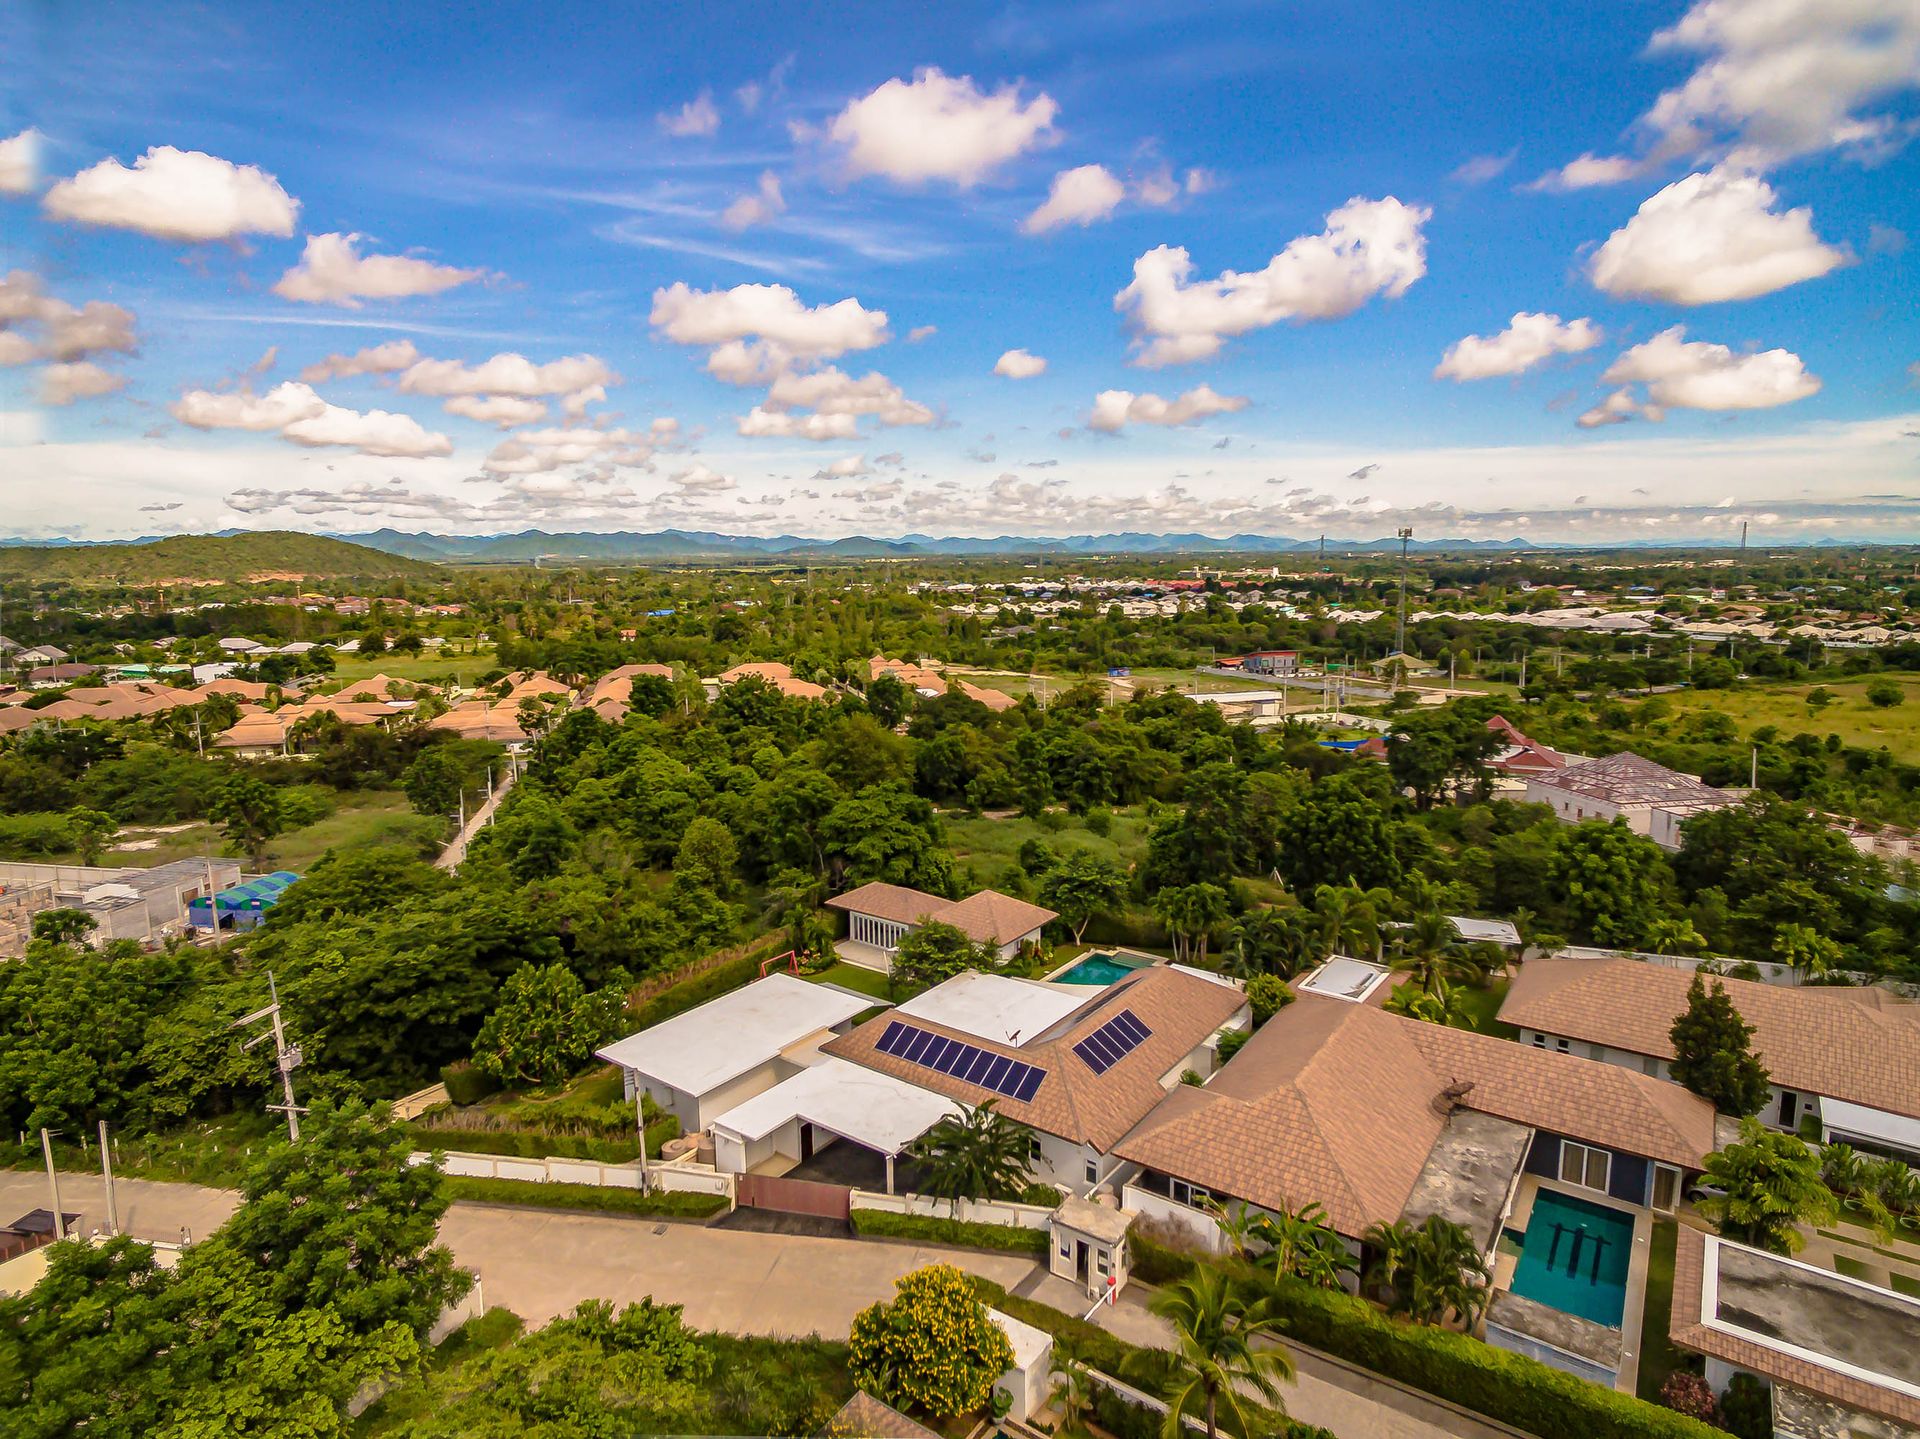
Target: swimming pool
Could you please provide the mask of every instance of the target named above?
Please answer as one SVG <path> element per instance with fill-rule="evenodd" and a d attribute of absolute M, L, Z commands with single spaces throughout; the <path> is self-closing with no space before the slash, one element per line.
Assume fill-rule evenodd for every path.
<path fill-rule="evenodd" d="M 1633 1221 L 1631 1215 L 1558 1192 L 1541 1189 L 1536 1195 L 1510 1289 L 1518 1295 L 1602 1325 L 1619 1328 L 1624 1314 L 1626 1284 L 1632 1249 Z"/>
<path fill-rule="evenodd" d="M 1107 986 L 1124 978 L 1142 965 L 1126 963 L 1110 956 L 1089 955 L 1066 970 L 1054 976 L 1052 982 L 1072 984 Z"/>

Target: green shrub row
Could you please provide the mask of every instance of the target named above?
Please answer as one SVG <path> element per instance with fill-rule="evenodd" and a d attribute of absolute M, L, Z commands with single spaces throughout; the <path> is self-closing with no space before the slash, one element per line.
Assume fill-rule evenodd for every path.
<path fill-rule="evenodd" d="M 499 1082 L 468 1060 L 460 1060 L 442 1067 L 440 1071 L 441 1082 L 445 1087 L 453 1104 L 464 1107 L 476 1104 L 500 1088 Z"/>
<path fill-rule="evenodd" d="M 415 1124 L 408 1125 L 408 1133 L 421 1148 L 528 1158 L 561 1157 L 621 1164 L 637 1159 L 640 1148 L 636 1139 L 607 1139 L 576 1135 L 553 1135 L 531 1131 L 466 1129 Z M 649 1129 L 649 1141 L 653 1141 L 653 1128 Z M 677 1132 L 677 1121 L 668 1121 Z"/>
<path fill-rule="evenodd" d="M 1452 1331 L 1394 1320 L 1364 1301 L 1343 1292 L 1319 1290 L 1288 1281 L 1264 1289 L 1285 1333 L 1301 1343 L 1547 1439 L 1576 1433 L 1584 1439 L 1719 1439 L 1721 1431 L 1691 1418 Z"/>
<path fill-rule="evenodd" d="M 762 950 L 749 949 L 747 953 L 697 974 L 627 1009 L 627 1018 L 636 1030 L 651 1027 L 752 981 L 758 977 L 760 963 L 767 956 Z"/>
<path fill-rule="evenodd" d="M 1128 1246 L 1131 1257 L 1131 1276 L 1142 1282 L 1154 1285 L 1164 1285 L 1189 1277 L 1199 1265 L 1196 1256 L 1160 1243 L 1144 1233 L 1137 1225 L 1128 1237 Z"/>
<path fill-rule="evenodd" d="M 1047 1249 L 1046 1231 L 870 1209 L 853 1209 L 850 1216 L 855 1233 L 865 1237 L 907 1238 L 974 1248 L 1000 1250 L 1044 1256 Z"/>
<path fill-rule="evenodd" d="M 637 1191 L 567 1183 L 544 1183 L 447 1175 L 442 1179 L 452 1199 L 530 1207 L 579 1209 L 654 1218 L 705 1219 L 727 1208 L 725 1196 L 682 1192 L 643 1194 Z"/>

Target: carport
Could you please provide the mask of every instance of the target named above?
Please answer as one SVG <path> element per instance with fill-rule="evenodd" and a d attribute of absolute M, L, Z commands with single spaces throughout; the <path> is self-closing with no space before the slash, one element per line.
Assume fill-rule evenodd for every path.
<path fill-rule="evenodd" d="M 886 1192 L 894 1192 L 894 1161 L 911 1142 L 946 1117 L 962 1110 L 954 1101 L 883 1074 L 827 1056 L 818 1063 L 726 1112 L 711 1123 L 718 1169 L 735 1174 L 786 1172 L 813 1159 L 816 1152 L 837 1141 L 846 1141 L 877 1153 L 884 1161 Z"/>

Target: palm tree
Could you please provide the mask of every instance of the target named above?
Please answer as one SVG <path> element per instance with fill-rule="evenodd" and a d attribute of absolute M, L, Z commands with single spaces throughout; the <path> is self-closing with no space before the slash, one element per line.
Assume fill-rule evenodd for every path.
<path fill-rule="evenodd" d="M 1776 1253 L 1791 1254 L 1805 1242 L 1799 1226 L 1831 1220 L 1837 1209 L 1837 1201 L 1822 1179 L 1820 1158 L 1796 1136 L 1772 1132 L 1751 1117 L 1740 1120 L 1740 1139 L 1708 1156 L 1703 1169 L 1703 1184 L 1713 1191 L 1699 1201 L 1699 1210 L 1729 1239 Z"/>
<path fill-rule="evenodd" d="M 1663 955 L 1678 956 L 1696 955 L 1705 947 L 1706 941 L 1690 919 L 1665 917 L 1650 922 L 1646 939 L 1652 952 Z"/>
<path fill-rule="evenodd" d="M 1450 1313 L 1459 1315 L 1469 1328 L 1491 1297 L 1491 1277 L 1487 1262 L 1464 1227 L 1433 1214 L 1416 1229 L 1401 1220 L 1371 1226 L 1363 1238 L 1374 1255 L 1367 1274 L 1387 1297 L 1389 1308 L 1423 1323 L 1440 1325 Z"/>
<path fill-rule="evenodd" d="M 1362 891 L 1354 887 L 1323 884 L 1314 891 L 1313 912 L 1320 925 L 1322 958 L 1330 958 L 1344 949 L 1356 954 L 1371 948 L 1377 951 L 1380 933 L 1377 913 Z"/>
<path fill-rule="evenodd" d="M 913 1142 L 905 1153 L 919 1166 L 921 1191 L 933 1197 L 948 1200 L 956 1217 L 961 1202 L 986 1199 L 1018 1199 L 1031 1180 L 1031 1133 L 1025 1127 L 997 1112 L 995 1100 L 987 1100 L 961 1116 L 948 1116 Z"/>
<path fill-rule="evenodd" d="M 1243 1203 L 1235 1202 L 1230 1208 L 1217 1200 L 1208 1200 L 1207 1210 L 1213 1218 L 1232 1258 L 1245 1259 L 1254 1238 L 1261 1237 L 1262 1226 L 1267 1222 L 1264 1216 L 1257 1215 Z"/>
<path fill-rule="evenodd" d="M 1434 994 L 1444 984 L 1459 975 L 1460 966 L 1456 952 L 1457 934 L 1450 919 L 1434 910 L 1424 910 L 1397 933 L 1392 967 L 1409 975 L 1423 993 Z"/>
<path fill-rule="evenodd" d="M 1257 1267 L 1271 1270 L 1276 1277 L 1292 1277 L 1320 1289 L 1337 1287 L 1343 1274 L 1357 1267 L 1357 1262 L 1328 1223 L 1324 1209 L 1315 1201 L 1297 1209 L 1261 1219 L 1256 1226 L 1256 1234 L 1269 1248 L 1255 1260 Z"/>
<path fill-rule="evenodd" d="M 1242 1391 L 1250 1390 L 1278 1409 L 1281 1405 L 1279 1386 L 1294 1379 L 1293 1363 L 1280 1347 L 1259 1347 L 1260 1340 L 1273 1338 L 1279 1330 L 1263 1299 L 1248 1305 L 1224 1270 L 1203 1266 L 1188 1278 L 1164 1287 L 1150 1302 L 1150 1310 L 1173 1327 L 1175 1342 L 1170 1358 L 1165 1399 L 1169 1408 L 1161 1430 L 1163 1439 L 1184 1439 L 1186 1416 L 1197 1407 L 1203 1415 L 1208 1439 L 1217 1439 L 1219 1411 L 1224 1408 L 1242 1433 L 1252 1433 Z M 1137 1363 L 1154 1351 L 1137 1351 L 1128 1362 L 1137 1369 Z"/>
<path fill-rule="evenodd" d="M 1087 1366 L 1077 1358 L 1067 1356 L 1057 1371 L 1058 1377 L 1052 1393 L 1054 1404 L 1059 1414 L 1058 1433 L 1081 1437 L 1087 1433 L 1086 1425 L 1093 1406 L 1093 1386 Z"/>

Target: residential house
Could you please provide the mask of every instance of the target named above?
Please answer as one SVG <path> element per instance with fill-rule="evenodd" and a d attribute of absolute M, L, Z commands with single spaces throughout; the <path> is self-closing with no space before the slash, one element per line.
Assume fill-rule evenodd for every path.
<path fill-rule="evenodd" d="M 462 703 L 427 721 L 427 728 L 451 732 L 461 738 L 487 740 L 507 745 L 509 749 L 519 750 L 531 743 L 532 738 L 520 726 L 515 707 L 504 704 L 491 704 L 476 700 Z"/>
<path fill-rule="evenodd" d="M 89 678 L 98 672 L 98 667 L 91 664 L 72 662 L 59 662 L 36 665 L 27 671 L 28 688 L 37 689 L 59 688 Z"/>
<path fill-rule="evenodd" d="M 633 680 L 638 676 L 648 675 L 671 681 L 673 677 L 673 667 L 664 664 L 636 663 L 620 666 L 601 676 L 587 692 L 576 701 L 577 707 L 591 709 L 603 720 L 616 724 L 623 720 L 629 708 Z"/>
<path fill-rule="evenodd" d="M 1263 650 L 1250 652 L 1240 657 L 1239 668 L 1246 672 L 1267 675 L 1291 676 L 1299 669 L 1299 656 L 1296 650 Z"/>
<path fill-rule="evenodd" d="M 1238 987 L 1213 975 L 1179 966 L 1154 964 L 1100 989 L 1038 982 L 982 971 L 964 971 L 822 1047 L 828 1055 L 972 1109 L 986 1102 L 1033 1132 L 1034 1177 L 1082 1193 L 1104 1183 L 1113 1173 L 1112 1149 L 1191 1072 L 1201 1079 L 1214 1072 L 1219 1033 L 1249 1026 L 1249 1006 Z"/>
<path fill-rule="evenodd" d="M 925 667 L 902 660 L 891 660 L 877 653 L 868 660 L 869 682 L 883 675 L 891 675 L 923 698 L 936 698 L 948 692 L 949 687 L 957 688 L 962 694 L 996 712 L 1003 712 L 1017 707 L 1017 702 L 1010 694 L 976 685 L 955 676 L 949 676 L 937 669 Z"/>
<path fill-rule="evenodd" d="M 1819 1137 L 1920 1163 L 1920 1006 L 1878 988 L 1773 985 L 1736 979 L 1721 979 L 1734 1006 L 1753 1030 L 1752 1047 L 1769 1071 L 1770 1096 L 1760 1118 L 1790 1132 L 1818 1124 Z M 1519 968 L 1498 1017 L 1519 1029 L 1521 1043 L 1602 1061 L 1670 1080 L 1673 1023 L 1687 1008 L 1692 973 L 1632 958 L 1532 960 Z"/>
<path fill-rule="evenodd" d="M 737 665 L 723 672 L 715 680 L 702 682 L 708 689 L 709 700 L 716 697 L 719 689 L 743 679 L 758 679 L 787 697 L 810 700 L 824 700 L 829 693 L 823 686 L 796 678 L 787 664 L 776 662 L 753 662 Z"/>
<path fill-rule="evenodd" d="M 663 1110 L 678 1118 L 683 1134 L 706 1130 L 714 1119 L 819 1062 L 819 1050 L 827 1040 L 848 1030 L 854 1017 L 872 1005 L 870 999 L 777 972 L 597 1050 L 597 1056 L 621 1068 L 628 1100 L 644 1091 Z"/>
<path fill-rule="evenodd" d="M 939 922 L 955 926 L 975 942 L 992 947 L 1002 963 L 1015 957 L 1024 943 L 1038 943 L 1045 924 L 1058 917 L 1056 912 L 992 890 L 981 890 L 957 902 L 904 886 L 873 882 L 827 900 L 826 906 L 848 914 L 848 938 L 835 947 L 844 959 L 868 968 L 889 969 L 902 936 L 925 922 Z"/>
<path fill-rule="evenodd" d="M 1679 849 L 1681 825 L 1698 814 L 1740 803 L 1742 795 L 1706 785 L 1696 777 L 1677 772 L 1629 751 L 1572 764 L 1527 776 L 1526 802 L 1547 804 L 1564 823 L 1623 820 L 1630 829 L 1673 851 Z"/>
<path fill-rule="evenodd" d="M 50 666 L 64 663 L 71 659 L 70 653 L 50 643 L 14 650 L 10 662 L 15 666 Z"/>

